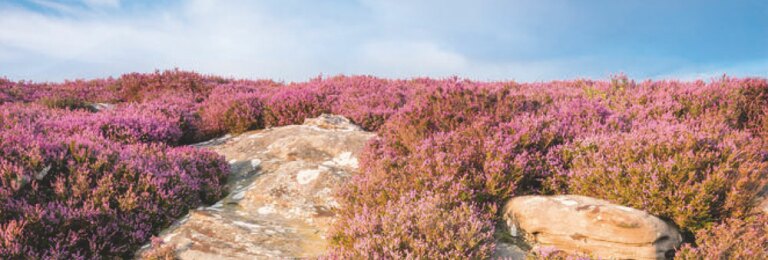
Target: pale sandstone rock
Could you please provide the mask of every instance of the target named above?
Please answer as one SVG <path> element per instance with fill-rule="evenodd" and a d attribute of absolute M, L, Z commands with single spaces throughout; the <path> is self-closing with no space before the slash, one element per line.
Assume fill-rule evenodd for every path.
<path fill-rule="evenodd" d="M 761 203 L 757 206 L 757 210 L 762 213 L 764 214 L 768 214 L 768 198 L 764 198 Z"/>
<path fill-rule="evenodd" d="M 322 129 L 331 130 L 354 131 L 363 131 L 360 127 L 355 125 L 351 123 L 349 119 L 341 116 L 325 114 L 323 114 L 319 117 L 315 118 L 311 118 L 305 119 L 303 125 L 316 127 Z"/>
<path fill-rule="evenodd" d="M 759 194 L 757 196 L 754 200 L 755 206 L 752 211 L 753 213 L 762 214 L 768 214 L 768 185 L 764 187 L 763 187 Z"/>
<path fill-rule="evenodd" d="M 676 228 L 660 219 L 643 211 L 610 203 L 606 201 L 583 196 L 570 195 L 560 196 L 523 196 L 510 199 L 504 207 L 503 216 L 512 236 L 523 237 L 536 247 L 554 247 L 564 252 L 574 254 L 585 254 L 604 259 L 666 259 L 682 241 L 681 235 Z"/>
<path fill-rule="evenodd" d="M 357 170 L 357 158 L 364 145 L 374 134 L 363 131 L 343 117 L 324 115 L 318 118 L 307 119 L 304 125 L 294 125 L 249 132 L 235 137 L 229 136 L 198 144 L 203 149 L 209 149 L 224 155 L 231 164 L 233 171 L 228 181 L 229 195 L 215 204 L 192 211 L 188 216 L 161 233 L 160 237 L 164 240 L 164 247 L 171 247 L 181 259 L 247 259 L 316 257 L 324 254 L 328 243 L 326 235 L 329 227 L 335 219 L 335 209 L 339 206 L 333 195 Z"/>
<path fill-rule="evenodd" d="M 500 259 L 519 260 L 523 260 L 528 258 L 527 248 L 521 247 L 520 243 L 511 242 L 503 241 L 496 241 L 496 246 L 494 252 L 492 256 L 493 259 Z"/>
<path fill-rule="evenodd" d="M 756 206 L 753 211 L 759 213 L 764 214 L 768 214 L 768 191 L 764 191 L 763 193 L 756 198 Z"/>
<path fill-rule="evenodd" d="M 115 106 L 114 104 L 104 103 L 92 103 L 88 105 L 88 107 L 89 109 L 94 112 L 98 112 L 102 111 L 111 110 L 115 108 Z"/>

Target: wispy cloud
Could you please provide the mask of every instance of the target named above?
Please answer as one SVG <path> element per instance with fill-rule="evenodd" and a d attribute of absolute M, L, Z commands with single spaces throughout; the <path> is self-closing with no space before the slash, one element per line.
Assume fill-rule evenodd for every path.
<path fill-rule="evenodd" d="M 53 10 L 57 12 L 64 13 L 76 13 L 78 9 L 74 7 L 70 4 L 63 3 L 55 1 L 49 0 L 30 0 L 31 3 L 43 8 L 45 8 Z"/>
<path fill-rule="evenodd" d="M 677 79 L 684 80 L 707 79 L 714 79 L 722 77 L 724 75 L 741 77 L 750 76 L 768 77 L 768 60 L 761 60 L 763 61 L 758 61 L 727 65 L 717 64 L 709 64 L 686 67 L 673 72 L 663 74 L 653 77 L 657 79 Z"/>
<path fill-rule="evenodd" d="M 617 53 L 615 46 L 603 45 L 587 48 L 585 39 L 562 28 L 541 28 L 545 20 L 560 26 L 566 26 L 568 19 L 583 19 L 570 14 L 579 9 L 564 3 L 539 7 L 535 1 L 461 3 L 449 1 L 431 1 L 414 3 L 409 1 L 387 2 L 377 1 L 308 3 L 295 1 L 197 0 L 173 2 L 98 0 L 57 1 L 51 0 L 27 0 L 28 5 L 0 4 L 0 74 L 16 79 L 54 80 L 116 76 L 126 72 L 178 68 L 228 76 L 299 81 L 321 74 L 369 74 L 386 77 L 443 76 L 456 75 L 473 79 L 492 80 L 510 79 L 528 81 L 584 77 L 598 78 L 621 72 L 637 77 L 655 77 L 699 72 L 684 69 L 700 64 L 678 56 L 653 53 Z M 725 71 L 742 71 L 766 75 L 761 62 L 749 68 L 736 64 Z M 127 7 L 138 3 L 161 5 L 131 9 Z M 564 39 L 557 38 L 558 34 L 567 35 Z"/>
<path fill-rule="evenodd" d="M 88 6 L 92 8 L 116 8 L 120 6 L 120 0 L 83 0 L 84 3 Z"/>

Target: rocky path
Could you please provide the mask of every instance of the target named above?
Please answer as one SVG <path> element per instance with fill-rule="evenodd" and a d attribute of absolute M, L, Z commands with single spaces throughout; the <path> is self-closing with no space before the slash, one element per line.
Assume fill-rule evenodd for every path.
<path fill-rule="evenodd" d="M 333 195 L 357 170 L 358 164 L 357 158 L 365 144 L 374 134 L 365 132 L 342 117 L 324 115 L 318 118 L 309 119 L 303 124 L 249 132 L 233 137 L 228 136 L 196 145 L 204 149 L 210 149 L 224 155 L 232 167 L 233 171 L 228 181 L 229 195 L 214 205 L 197 209 L 161 233 L 163 249 L 174 252 L 180 259 L 241 259 L 310 257 L 319 256 L 325 253 L 328 242 L 326 235 L 330 225 L 335 219 L 334 210 L 338 205 Z"/>

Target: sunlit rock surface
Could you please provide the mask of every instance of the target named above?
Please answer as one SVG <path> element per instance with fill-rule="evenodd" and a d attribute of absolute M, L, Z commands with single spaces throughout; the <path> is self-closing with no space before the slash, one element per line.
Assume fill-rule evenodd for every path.
<path fill-rule="evenodd" d="M 610 203 L 606 201 L 583 196 L 571 195 L 559 196 L 523 196 L 510 199 L 504 207 L 503 217 L 509 229 L 509 236 L 523 238 L 536 248 L 551 248 L 571 254 L 582 255 L 603 259 L 664 259 L 672 256 L 674 249 L 680 245 L 682 238 L 677 229 L 660 219 L 643 211 Z"/>
<path fill-rule="evenodd" d="M 234 169 L 228 183 L 230 194 L 222 200 L 213 205 L 195 210 L 160 234 L 164 249 L 174 251 L 177 256 L 183 259 L 243 259 L 289 257 L 312 257 L 324 254 L 328 243 L 326 234 L 335 217 L 334 210 L 339 206 L 333 195 L 357 170 L 359 153 L 367 141 L 375 135 L 363 131 L 343 117 L 324 115 L 318 118 L 308 119 L 302 124 L 249 132 L 234 137 L 228 136 L 196 145 L 204 149 L 209 149 L 224 155 Z"/>

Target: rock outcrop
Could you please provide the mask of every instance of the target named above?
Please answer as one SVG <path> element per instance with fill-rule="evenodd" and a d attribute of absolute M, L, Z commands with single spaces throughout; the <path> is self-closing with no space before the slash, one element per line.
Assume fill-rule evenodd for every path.
<path fill-rule="evenodd" d="M 93 112 L 98 112 L 107 110 L 111 110 L 115 108 L 115 106 L 114 104 L 104 103 L 90 103 L 92 104 L 88 104 L 88 109 L 92 111 Z"/>
<path fill-rule="evenodd" d="M 569 254 L 587 255 L 600 258 L 623 259 L 665 259 L 674 254 L 674 249 L 680 245 L 682 238 L 677 229 L 662 220 L 643 211 L 610 203 L 606 201 L 583 196 L 569 195 L 560 196 L 524 196 L 512 198 L 504 207 L 503 217 L 513 237 L 523 237 L 535 247 L 544 248 L 552 247 Z"/>
<path fill-rule="evenodd" d="M 760 202 L 756 208 L 756 210 L 764 214 L 768 214 L 768 198 L 763 198 L 761 202 Z"/>
<path fill-rule="evenodd" d="M 761 195 L 758 196 L 755 200 L 756 207 L 753 210 L 754 212 L 764 214 L 768 214 L 768 191 L 764 191 Z M 765 189 L 768 190 L 768 188 Z"/>
<path fill-rule="evenodd" d="M 768 214 L 768 185 L 765 185 L 753 201 L 755 206 L 752 211 L 753 213 L 762 214 Z"/>
<path fill-rule="evenodd" d="M 229 136 L 199 144 L 202 149 L 210 149 L 224 155 L 232 166 L 233 171 L 228 182 L 230 194 L 222 200 L 211 206 L 197 209 L 162 233 L 160 237 L 163 242 L 162 250 L 175 252 L 175 255 L 183 259 L 234 259 L 315 257 L 326 253 L 327 239 L 325 235 L 334 219 L 334 210 L 338 205 L 333 195 L 357 170 L 357 157 L 366 142 L 375 135 L 363 131 L 343 117 L 324 115 L 318 118 L 307 119 L 303 125 L 294 125 L 250 132 L 234 137 Z"/>

